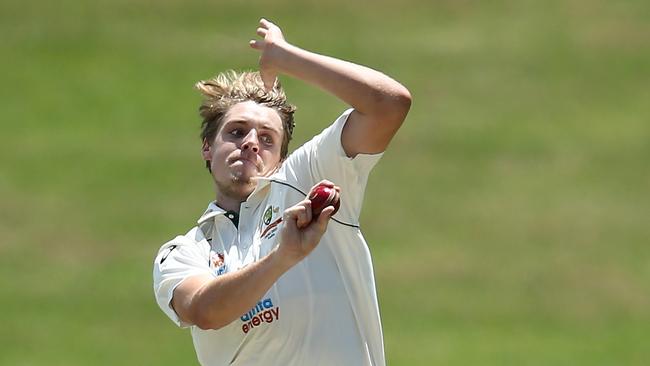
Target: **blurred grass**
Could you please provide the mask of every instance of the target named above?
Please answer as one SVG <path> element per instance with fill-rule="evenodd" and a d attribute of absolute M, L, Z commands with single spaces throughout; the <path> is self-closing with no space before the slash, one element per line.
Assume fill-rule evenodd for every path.
<path fill-rule="evenodd" d="M 195 358 L 189 333 L 175 328 L 156 307 L 151 290 L 151 259 L 161 243 L 191 227 L 213 193 L 199 156 L 197 102 L 192 83 L 228 68 L 256 68 L 256 54 L 246 47 L 262 15 L 279 23 L 290 41 L 307 48 L 381 69 L 407 85 L 416 99 L 408 120 L 371 176 L 362 222 L 374 256 L 389 365 L 643 365 L 650 356 L 647 345 L 650 328 L 650 163 L 650 22 L 650 5 L 643 1 L 492 1 L 319 2 L 95 1 L 10 1 L 0 3 L 0 101 L 3 113 L 0 125 L 0 365 L 106 365 L 191 364 Z M 297 81 L 284 78 L 289 95 L 299 109 L 294 148 L 314 134 L 345 108 L 339 101 Z"/>

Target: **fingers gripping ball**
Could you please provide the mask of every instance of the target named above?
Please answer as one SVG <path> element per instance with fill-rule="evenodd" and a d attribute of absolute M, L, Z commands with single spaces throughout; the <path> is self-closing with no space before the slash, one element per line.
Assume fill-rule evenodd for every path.
<path fill-rule="evenodd" d="M 340 196 L 338 191 L 334 188 L 321 183 L 315 186 L 310 192 L 308 198 L 311 202 L 312 212 L 312 220 L 316 220 L 320 214 L 323 209 L 329 206 L 333 206 L 334 210 L 332 214 L 333 215 L 337 212 L 340 206 Z"/>

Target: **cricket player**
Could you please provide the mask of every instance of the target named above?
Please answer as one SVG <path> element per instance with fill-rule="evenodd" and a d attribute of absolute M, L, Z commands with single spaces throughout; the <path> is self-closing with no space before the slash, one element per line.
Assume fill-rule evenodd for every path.
<path fill-rule="evenodd" d="M 188 233 L 177 237 L 162 246 L 154 262 L 154 292 L 160 308 L 178 326 L 190 328 L 199 362 L 203 365 L 366 365 L 385 366 L 382 330 L 370 254 L 358 225 L 368 175 L 405 119 L 411 104 L 411 95 L 404 86 L 380 72 L 352 63 L 306 51 L 287 42 L 279 27 L 262 18 L 256 31 L 258 39 L 250 41 L 250 46 L 260 54 L 260 72 L 227 72 L 196 85 L 204 98 L 199 110 L 202 117 L 202 156 L 214 182 L 216 198 Z M 289 104 L 277 80 L 279 74 L 302 80 L 336 96 L 351 107 L 319 134 L 289 155 L 288 144 L 293 131 L 295 107 Z M 337 191 L 342 205 L 335 215 L 331 205 L 314 218 L 307 194 L 319 182 Z"/>

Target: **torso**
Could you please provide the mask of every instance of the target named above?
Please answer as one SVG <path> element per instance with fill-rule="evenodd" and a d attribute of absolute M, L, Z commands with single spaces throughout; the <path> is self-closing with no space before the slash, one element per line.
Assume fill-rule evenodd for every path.
<path fill-rule="evenodd" d="M 331 248 L 333 236 L 326 234 L 317 248 L 307 257 L 282 276 L 251 310 L 229 325 L 217 331 L 205 331 L 193 326 L 192 332 L 199 359 L 206 365 L 230 364 L 235 365 L 254 365 L 263 361 L 265 365 L 316 365 L 365 365 L 369 364 L 367 353 L 361 339 L 346 289 Z M 281 226 L 280 218 L 285 209 L 305 198 L 302 194 L 289 186 L 271 183 L 268 192 L 261 192 L 242 204 L 238 229 L 223 215 L 216 217 L 211 233 L 205 233 L 211 240 L 211 266 L 215 275 L 237 270 L 263 257 L 277 244 L 278 232 Z M 300 359 L 309 354 L 310 360 Z"/>

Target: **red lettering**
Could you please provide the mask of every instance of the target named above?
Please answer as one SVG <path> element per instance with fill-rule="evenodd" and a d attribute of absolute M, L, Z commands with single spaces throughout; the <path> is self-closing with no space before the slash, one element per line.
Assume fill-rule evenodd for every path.
<path fill-rule="evenodd" d="M 263 323 L 271 323 L 275 320 L 279 320 L 279 307 L 275 308 L 272 308 L 263 312 L 259 313 L 253 317 L 247 322 L 242 325 L 242 332 L 247 333 L 254 328 L 261 325 Z"/>
<path fill-rule="evenodd" d="M 271 311 L 267 310 L 262 314 L 263 316 L 264 321 L 268 323 L 271 323 L 274 319 L 273 320 L 273 315 Z"/>

